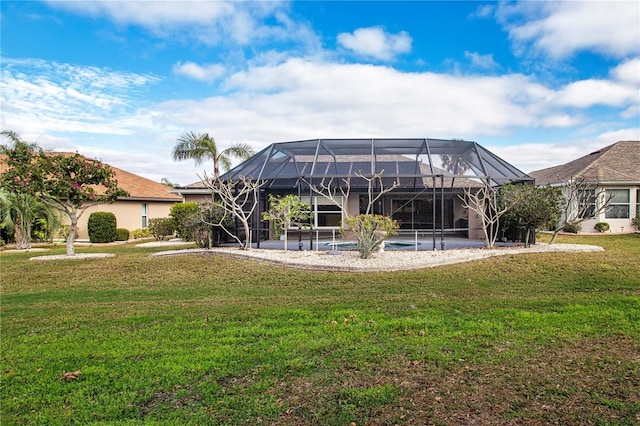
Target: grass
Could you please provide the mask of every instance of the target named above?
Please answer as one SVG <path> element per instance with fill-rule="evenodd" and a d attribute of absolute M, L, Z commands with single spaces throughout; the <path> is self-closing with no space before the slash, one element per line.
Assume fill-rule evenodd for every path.
<path fill-rule="evenodd" d="M 114 258 L 73 261 L 31 262 L 27 259 L 37 254 L 1 254 L 2 288 L 2 424 L 271 424 L 278 425 L 411 424 L 558 424 L 631 425 L 640 423 L 640 238 L 636 235 L 563 237 L 560 241 L 602 245 L 606 252 L 509 255 L 458 265 L 396 273 L 333 273 L 302 271 L 211 255 L 148 257 L 159 249 L 122 246 L 79 248 L 78 252 L 115 252 Z M 76 379 L 62 380 L 64 372 L 82 372 Z M 64 253 L 61 246 L 48 253 Z"/>

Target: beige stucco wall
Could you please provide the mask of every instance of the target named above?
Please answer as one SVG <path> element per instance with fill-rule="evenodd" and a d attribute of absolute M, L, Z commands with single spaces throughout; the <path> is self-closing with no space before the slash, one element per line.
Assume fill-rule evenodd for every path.
<path fill-rule="evenodd" d="M 182 197 L 183 195 L 184 202 L 194 202 L 194 201 L 199 203 L 202 202 L 208 202 L 212 201 L 212 197 L 211 194 L 183 194 Z"/>
<path fill-rule="evenodd" d="M 79 220 L 78 225 L 79 232 L 78 239 L 88 239 L 87 221 L 92 212 L 111 212 L 116 216 L 118 228 L 124 228 L 130 231 L 136 229 L 142 228 L 142 207 L 143 201 L 121 200 L 111 204 L 104 204 L 93 206 L 88 208 Z M 174 202 L 147 201 L 147 219 L 168 217 L 170 209 Z"/>
<path fill-rule="evenodd" d="M 594 225 L 599 222 L 605 222 L 609 224 L 611 233 L 632 233 L 636 231 L 632 223 L 632 218 L 640 216 L 640 212 L 637 208 L 638 201 L 637 192 L 640 186 L 618 186 L 608 185 L 599 190 L 604 191 L 607 189 L 628 189 L 630 192 L 630 204 L 629 209 L 630 217 L 621 219 L 615 218 L 607 218 L 604 211 L 600 212 L 595 218 L 586 220 L 581 223 L 581 229 L 580 233 L 595 233 Z"/>

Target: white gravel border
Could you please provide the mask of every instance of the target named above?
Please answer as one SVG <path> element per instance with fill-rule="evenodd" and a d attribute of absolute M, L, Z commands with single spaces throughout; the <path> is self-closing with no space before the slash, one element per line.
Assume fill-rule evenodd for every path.
<path fill-rule="evenodd" d="M 97 258 L 102 258 L 115 257 L 115 254 L 111 253 L 81 253 L 73 256 L 63 255 L 52 255 L 32 257 L 28 260 L 35 261 L 39 261 L 62 260 L 79 260 Z"/>
<path fill-rule="evenodd" d="M 600 246 L 577 244 L 537 244 L 529 248 L 520 247 L 487 249 L 481 248 L 459 249 L 431 251 L 420 251 L 398 250 L 376 253 L 371 259 L 361 259 L 357 251 L 341 251 L 336 254 L 325 251 L 291 251 L 264 249 L 240 250 L 236 248 L 192 249 L 174 250 L 155 253 L 150 256 L 184 255 L 191 254 L 217 254 L 239 258 L 248 259 L 295 268 L 330 271 L 386 271 L 418 269 L 465 262 L 496 256 L 504 255 L 549 252 L 600 252 L 605 250 Z"/>

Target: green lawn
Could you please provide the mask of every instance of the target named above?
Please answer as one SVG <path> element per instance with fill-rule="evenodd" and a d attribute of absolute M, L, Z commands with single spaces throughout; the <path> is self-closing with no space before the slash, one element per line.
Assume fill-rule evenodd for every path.
<path fill-rule="evenodd" d="M 2 302 L 2 424 L 275 424 L 279 425 L 480 424 L 639 424 L 640 415 L 640 235 L 562 237 L 559 241 L 602 245 L 606 252 L 510 255 L 458 265 L 396 273 L 336 273 L 301 271 L 211 255 L 148 257 L 158 250 L 121 246 L 78 248 L 77 252 L 114 252 L 115 258 L 68 261 L 35 262 L 27 260 L 36 254 L 1 254 Z M 76 379 L 62 380 L 64 372 L 82 372 Z M 65 252 L 62 246 L 46 254 Z"/>

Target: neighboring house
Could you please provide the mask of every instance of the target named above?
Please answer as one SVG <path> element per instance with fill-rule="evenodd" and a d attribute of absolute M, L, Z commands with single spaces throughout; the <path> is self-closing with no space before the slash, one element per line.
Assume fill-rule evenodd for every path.
<path fill-rule="evenodd" d="M 384 189 L 397 185 L 393 191 L 386 194 L 375 203 L 373 213 L 390 216 L 397 220 L 403 233 L 419 232 L 423 235 L 450 234 L 467 235 L 471 238 L 482 238 L 479 220 L 463 208 L 461 198 L 465 188 L 476 188 L 486 183 L 496 187 L 506 183 L 533 182 L 533 179 L 476 143 L 458 140 L 424 139 L 318 139 L 312 140 L 274 143 L 220 177 L 224 180 L 238 181 L 242 176 L 266 182 L 260 192 L 259 208 L 252 229 L 260 228 L 260 238 L 268 238 L 268 223 L 259 220 L 260 214 L 268 208 L 268 194 L 279 195 L 295 194 L 312 206 L 312 225 L 314 230 L 329 232 L 343 228 L 345 216 L 363 213 L 368 203 L 368 184 L 364 179 L 355 177 L 356 173 L 362 173 L 367 178 L 381 172 Z M 340 200 L 340 207 L 311 191 L 310 185 L 344 185 L 344 179 L 351 177 L 349 199 Z M 211 195 L 202 181 L 179 188 L 174 188 L 173 192 L 182 195 L 186 201 L 198 201 Z M 378 182 L 372 192 L 379 191 Z"/>
<path fill-rule="evenodd" d="M 118 187 L 128 192 L 129 197 L 121 197 L 115 202 L 111 204 L 102 204 L 90 207 L 84 214 L 79 222 L 79 239 L 88 239 L 87 224 L 88 218 L 91 213 L 97 211 L 113 212 L 117 220 L 117 227 L 130 230 L 148 227 L 148 219 L 168 217 L 171 207 L 176 203 L 182 202 L 182 197 L 171 193 L 171 188 L 165 185 L 109 165 L 114 172 L 114 177 L 118 183 Z"/>
<path fill-rule="evenodd" d="M 147 228 L 148 219 L 168 217 L 171 206 L 182 201 L 182 197 L 171 193 L 171 188 L 167 186 L 115 167 L 108 165 L 114 172 L 114 177 L 118 183 L 118 187 L 129 193 L 129 197 L 121 197 L 115 202 L 111 204 L 99 204 L 88 208 L 78 222 L 78 239 L 88 239 L 87 221 L 89 216 L 92 212 L 101 211 L 112 212 L 117 218 L 117 227 L 130 230 L 142 228 Z M 0 160 L 0 174 L 5 170 L 6 164 Z"/>
<path fill-rule="evenodd" d="M 577 179 L 583 179 L 594 188 L 591 199 L 594 203 L 604 199 L 611 199 L 609 208 L 597 215 L 592 216 L 582 223 L 582 232 L 595 232 L 594 225 L 599 222 L 605 222 L 609 224 L 612 232 L 633 232 L 634 228 L 631 222 L 632 218 L 640 215 L 640 141 L 621 141 L 565 164 L 528 173 L 535 178 L 536 185 L 543 185 L 562 186 L 564 182 Z"/>

